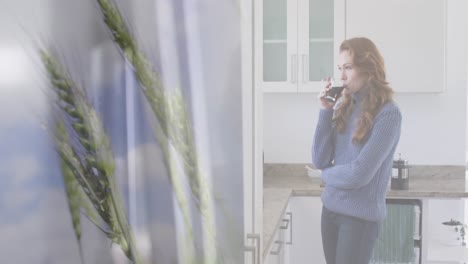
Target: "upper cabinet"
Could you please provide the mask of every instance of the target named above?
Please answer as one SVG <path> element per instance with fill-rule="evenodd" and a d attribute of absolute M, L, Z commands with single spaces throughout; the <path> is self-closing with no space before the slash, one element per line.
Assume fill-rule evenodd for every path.
<path fill-rule="evenodd" d="M 367 37 L 374 41 L 384 57 L 387 73 L 387 78 L 392 88 L 398 93 L 436 93 L 446 91 L 446 59 L 447 49 L 446 34 L 447 24 L 446 20 L 447 0 L 332 0 L 255 0 L 255 82 L 257 89 L 261 89 L 265 92 L 319 92 L 323 86 L 322 79 L 328 76 L 339 76 L 336 65 L 339 46 L 345 38 L 360 37 Z"/>
<path fill-rule="evenodd" d="M 346 38 L 365 36 L 374 41 L 384 57 L 390 86 L 397 92 L 414 93 L 425 93 L 444 92 L 446 83 L 446 0 L 392 0 L 388 1 L 380 0 L 346 0 Z"/>
<path fill-rule="evenodd" d="M 266 92 L 319 92 L 323 87 L 322 79 L 329 76 L 336 76 L 336 58 L 338 46 L 345 37 L 345 0 L 264 0 L 255 2 L 255 71 L 256 87 Z"/>

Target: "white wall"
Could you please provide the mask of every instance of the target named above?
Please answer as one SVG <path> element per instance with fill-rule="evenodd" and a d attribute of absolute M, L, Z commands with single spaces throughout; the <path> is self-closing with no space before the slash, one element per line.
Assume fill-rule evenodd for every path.
<path fill-rule="evenodd" d="M 413 164 L 442 165 L 465 165 L 465 148 L 467 115 L 466 105 L 467 99 L 467 60 L 468 38 L 466 30 L 468 27 L 467 18 L 463 11 L 468 9 L 468 1 L 462 0 L 449 0 L 448 4 L 447 35 L 447 91 L 439 94 L 396 94 L 395 99 L 403 114 L 403 124 L 401 137 L 397 152 L 401 152 L 403 157 Z M 310 149 L 317 119 L 319 106 L 316 98 L 317 94 L 264 94 L 264 141 L 265 163 L 309 163 L 311 159 Z M 431 63 L 429 53 L 426 62 Z M 409 58 L 408 63 L 412 63 Z"/>

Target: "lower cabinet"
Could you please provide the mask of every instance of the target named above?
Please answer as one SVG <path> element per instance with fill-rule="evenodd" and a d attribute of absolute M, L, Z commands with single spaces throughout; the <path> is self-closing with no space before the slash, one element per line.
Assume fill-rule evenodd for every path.
<path fill-rule="evenodd" d="M 321 221 L 322 203 L 320 197 L 300 196 L 293 197 L 290 200 L 289 206 L 293 216 L 293 231 L 292 229 L 293 244 L 290 250 L 290 263 L 299 264 L 308 264 L 312 263 L 317 264 L 326 264 L 322 246 L 321 225 Z"/>
<path fill-rule="evenodd" d="M 320 197 L 302 196 L 292 196 L 282 217 L 280 225 L 276 231 L 264 262 L 266 264 L 326 264 L 322 246 L 321 227 L 321 219 L 322 205 Z M 454 238 L 448 234 L 447 227 L 441 223 L 454 219 L 467 223 L 465 213 L 468 209 L 468 203 L 463 199 L 422 199 L 422 221 L 415 227 L 422 232 L 415 236 L 415 250 L 422 246 L 422 253 L 418 251 L 418 256 L 412 263 L 432 263 L 437 264 L 468 263 L 468 247 L 462 247 L 458 238 Z M 401 221 L 400 217 L 391 216 L 392 212 L 388 210 L 387 220 L 396 220 Z M 393 200 L 386 203 L 395 203 Z M 381 231 L 381 236 L 385 233 Z"/>
<path fill-rule="evenodd" d="M 320 227 L 322 204 L 319 197 L 297 197 L 293 196 L 290 199 L 284 214 L 283 214 L 280 225 L 275 234 L 271 245 L 268 251 L 269 252 L 264 261 L 265 264 L 308 264 L 312 263 L 317 264 L 326 264 L 323 252 Z"/>
<path fill-rule="evenodd" d="M 268 250 L 269 252 L 264 261 L 265 264 L 284 264 L 295 263 L 290 261 L 290 257 L 291 249 L 293 245 L 292 236 L 293 226 L 293 222 L 292 213 L 290 209 L 289 203 L 281 219 L 280 225 L 276 231 L 274 236 L 273 241 Z"/>

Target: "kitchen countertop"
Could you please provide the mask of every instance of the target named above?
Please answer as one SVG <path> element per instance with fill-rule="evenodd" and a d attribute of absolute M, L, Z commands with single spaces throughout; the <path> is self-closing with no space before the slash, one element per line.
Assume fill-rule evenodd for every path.
<path fill-rule="evenodd" d="M 263 195 L 263 256 L 266 257 L 268 249 L 272 242 L 273 235 L 279 226 L 281 217 L 291 196 L 320 196 L 323 189 L 321 186 L 320 171 L 316 169 L 313 173 L 313 177 L 308 177 L 305 168 L 305 164 L 264 164 Z M 468 185 L 465 179 L 466 169 L 464 166 L 433 166 L 413 165 L 410 171 L 409 190 L 393 190 L 389 189 L 387 193 L 387 198 L 397 198 L 420 199 L 430 198 L 453 199 L 468 198 Z"/>

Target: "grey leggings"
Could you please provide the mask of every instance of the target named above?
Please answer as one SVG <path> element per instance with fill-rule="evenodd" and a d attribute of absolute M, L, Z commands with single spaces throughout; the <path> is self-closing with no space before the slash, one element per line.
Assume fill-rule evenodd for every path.
<path fill-rule="evenodd" d="M 370 260 L 374 246 L 378 237 L 380 226 L 380 222 L 373 222 L 333 212 L 323 207 L 321 221 L 321 227 L 323 247 L 327 264 L 368 264 Z"/>

